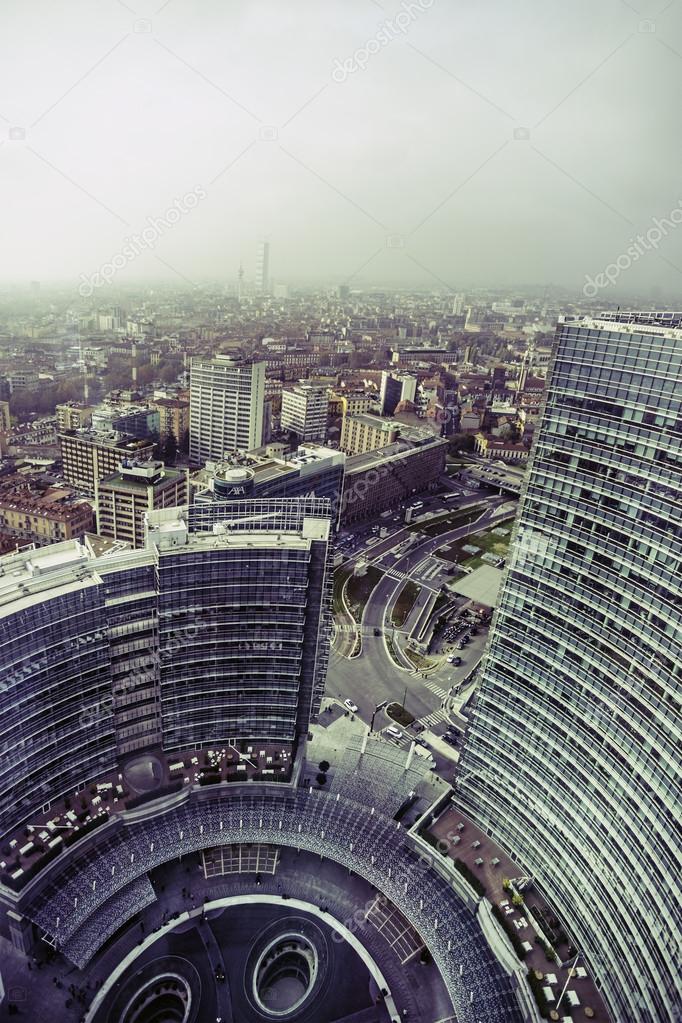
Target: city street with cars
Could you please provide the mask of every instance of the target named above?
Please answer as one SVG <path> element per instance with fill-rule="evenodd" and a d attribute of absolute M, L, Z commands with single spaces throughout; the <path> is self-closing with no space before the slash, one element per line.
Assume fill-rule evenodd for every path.
<path fill-rule="evenodd" d="M 350 637 L 347 615 L 341 616 L 345 627 L 337 632 L 337 641 L 331 655 L 326 695 L 337 698 L 349 713 L 355 713 L 368 724 L 374 719 L 374 728 L 395 744 L 406 747 L 418 736 L 421 744 L 432 751 L 438 771 L 451 771 L 458 754 L 458 736 L 466 722 L 458 713 L 462 697 L 466 700 L 473 688 L 467 683 L 482 656 L 487 638 L 487 623 L 473 624 L 465 619 L 439 627 L 433 637 L 428 666 L 417 667 L 405 653 L 406 638 L 426 599 L 441 592 L 441 585 L 452 578 L 450 561 L 438 559 L 438 550 L 496 523 L 504 509 L 513 510 L 508 497 L 483 488 L 464 493 L 465 488 L 459 479 L 454 489 L 460 500 L 450 500 L 448 495 L 422 497 L 418 518 L 482 504 L 479 518 L 434 537 L 406 528 L 404 509 L 366 525 L 350 534 L 341 533 L 339 547 L 347 565 L 361 560 L 383 572 L 364 605 L 362 619 Z M 402 626 L 393 624 L 392 614 L 397 598 L 408 579 L 420 588 L 416 602 Z M 392 722 L 385 710 L 389 703 L 398 703 L 416 720 L 407 728 Z M 388 535 L 378 535 L 388 529 Z"/>

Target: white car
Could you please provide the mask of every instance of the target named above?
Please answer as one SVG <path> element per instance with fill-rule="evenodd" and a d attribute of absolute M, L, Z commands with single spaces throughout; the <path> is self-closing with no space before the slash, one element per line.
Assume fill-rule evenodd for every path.
<path fill-rule="evenodd" d="M 400 729 L 394 726 L 390 726 L 385 729 L 387 734 L 394 738 L 399 738 L 399 739 L 403 738 L 403 734 Z"/>
<path fill-rule="evenodd" d="M 344 704 L 348 710 L 352 713 L 357 713 L 359 707 L 349 699 L 344 700 Z"/>

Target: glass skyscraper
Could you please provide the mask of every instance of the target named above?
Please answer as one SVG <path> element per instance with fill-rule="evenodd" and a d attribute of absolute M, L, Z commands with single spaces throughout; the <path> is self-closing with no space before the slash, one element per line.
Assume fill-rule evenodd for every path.
<path fill-rule="evenodd" d="M 77 540 L 0 557 L 0 837 L 33 819 L 54 800 L 87 787 L 108 772 L 120 771 L 133 754 L 164 753 L 247 742 L 284 745 L 294 753 L 320 706 L 328 664 L 332 586 L 330 502 L 323 498 L 236 501 L 149 512 L 146 548 L 96 557 Z"/>
<path fill-rule="evenodd" d="M 622 321 L 563 317 L 558 325 L 544 411 L 539 424 L 508 565 L 458 774 L 458 796 L 471 817 L 519 861 L 519 874 L 529 874 L 563 922 L 572 942 L 584 955 L 617 1023 L 659 1023 L 682 1019 L 680 968 L 680 737 L 682 513 L 680 503 L 682 463 L 682 329 L 624 313 Z"/>

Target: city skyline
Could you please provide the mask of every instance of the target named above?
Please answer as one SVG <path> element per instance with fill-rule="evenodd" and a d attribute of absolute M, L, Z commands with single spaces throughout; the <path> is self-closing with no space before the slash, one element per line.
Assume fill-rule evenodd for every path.
<path fill-rule="evenodd" d="M 257 937 L 284 966 L 277 997 L 313 1002 L 317 965 L 329 962 L 315 914 L 334 927 L 340 956 L 355 951 L 383 981 L 358 980 L 353 996 L 376 1009 L 371 1023 L 457 1018 L 458 1023 L 533 1023 L 538 1009 L 605 1023 L 660 1023 L 674 1020 L 680 996 L 671 966 L 679 938 L 672 879 L 677 873 L 675 742 L 678 512 L 681 311 L 607 309 L 589 314 L 557 292 L 355 293 L 345 286 L 276 299 L 252 292 L 153 290 L 76 312 L 34 283 L 29 303 L 7 307 L 0 338 L 0 615 L 3 619 L 0 837 L 0 978 L 15 1005 L 58 1009 L 50 984 L 22 985 L 30 955 L 89 1010 L 86 1019 L 101 1023 L 121 969 L 131 1000 L 117 1023 L 143 1023 L 138 1005 L 169 1001 L 179 1022 L 199 971 L 202 1012 L 225 1015 L 252 974 L 242 949 L 226 943 L 223 914 L 247 897 L 267 907 L 269 924 Z M 248 1023 L 258 1023 L 278 970 L 254 973 Z M 427 977 L 428 1001 L 415 999 L 404 980 L 412 964 Z M 291 893 L 301 897 L 294 931 L 287 930 Z M 173 971 L 173 949 L 190 965 Z M 139 988 L 140 968 L 154 980 Z"/>
<path fill-rule="evenodd" d="M 0 1023 L 19 1019 L 74 1023 L 681 1023 L 682 730 L 682 209 L 679 95 L 682 82 L 682 3 L 675 0 L 528 0 L 454 5 L 446 0 L 250 0 L 62 0 L 0 2 L 0 186 L 4 198 L 0 258 Z"/>

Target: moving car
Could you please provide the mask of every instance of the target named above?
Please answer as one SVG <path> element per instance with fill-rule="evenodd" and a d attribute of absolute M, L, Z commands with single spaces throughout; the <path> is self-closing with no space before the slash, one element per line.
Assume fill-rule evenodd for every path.
<path fill-rule="evenodd" d="M 395 738 L 402 738 L 403 734 L 400 729 L 395 726 L 389 726 L 386 730 L 387 734 Z"/>
<path fill-rule="evenodd" d="M 359 707 L 349 699 L 344 700 L 344 704 L 348 710 L 352 713 L 357 713 Z"/>

